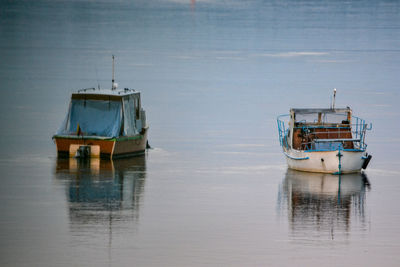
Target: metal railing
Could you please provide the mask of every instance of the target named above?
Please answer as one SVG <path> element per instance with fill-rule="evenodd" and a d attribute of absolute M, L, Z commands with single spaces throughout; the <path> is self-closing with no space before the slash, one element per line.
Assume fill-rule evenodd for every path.
<path fill-rule="evenodd" d="M 305 124 L 305 122 L 295 122 L 300 125 L 293 128 L 296 129 L 301 129 L 301 135 L 302 141 L 300 145 L 301 150 L 313 151 L 314 150 L 324 150 L 326 151 L 337 150 L 340 145 L 345 150 L 360 150 L 364 151 L 367 147 L 365 140 L 365 132 L 372 129 L 372 124 L 367 125 L 364 119 L 354 116 L 352 116 L 352 124 L 337 124 L 333 123 L 317 124 Z M 290 115 L 285 114 L 277 117 L 278 130 L 280 145 L 284 148 L 288 149 L 289 147 L 287 138 L 288 138 L 289 129 L 286 126 L 284 120 Z M 315 129 L 327 129 L 327 131 L 319 131 Z"/>
<path fill-rule="evenodd" d="M 278 131 L 279 136 L 280 146 L 287 148 L 288 148 L 288 144 L 287 140 L 288 130 L 290 129 L 286 129 L 284 120 L 283 119 L 290 116 L 289 114 L 285 114 L 277 117 Z"/>

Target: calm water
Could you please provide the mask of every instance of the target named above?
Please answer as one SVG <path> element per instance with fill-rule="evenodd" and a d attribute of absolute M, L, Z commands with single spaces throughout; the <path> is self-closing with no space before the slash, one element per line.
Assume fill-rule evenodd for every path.
<path fill-rule="evenodd" d="M 396 1 L 311 1 L 212 0 L 62 1 L 16 1 L 0 2 L 0 126 L 0 203 L 0 266 L 347 266 L 398 266 L 400 262 L 400 211 L 398 204 L 400 200 L 399 131 L 400 3 Z M 73 159 L 58 159 L 51 137 L 63 120 L 71 91 L 88 87 L 111 87 L 111 54 L 116 55 L 116 80 L 121 88 L 128 87 L 140 89 L 150 125 L 149 140 L 153 148 L 142 157 L 113 161 L 80 162 Z M 355 114 L 373 123 L 373 129 L 367 136 L 368 150 L 374 156 L 366 173 L 342 176 L 339 184 L 338 176 L 302 173 L 288 170 L 279 146 L 275 119 L 278 114 L 287 113 L 290 107 L 328 107 L 333 87 L 338 89 L 337 106 L 351 106 Z"/>

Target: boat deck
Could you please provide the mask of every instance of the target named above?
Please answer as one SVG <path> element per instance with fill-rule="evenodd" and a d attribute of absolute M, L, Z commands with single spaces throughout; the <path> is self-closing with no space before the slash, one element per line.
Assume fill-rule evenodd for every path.
<path fill-rule="evenodd" d="M 301 125 L 301 127 L 297 127 L 293 129 L 293 148 L 299 150 L 305 150 L 309 149 L 317 142 L 343 142 L 343 149 L 354 149 L 354 144 L 353 142 L 358 139 L 353 139 L 352 134 L 351 127 L 348 125 L 344 127 L 326 127 L 322 126 L 316 127 L 310 127 L 307 125 Z"/>
<path fill-rule="evenodd" d="M 327 151 L 338 150 L 339 146 L 344 150 L 355 151 L 362 151 L 366 149 L 365 138 L 365 131 L 371 129 L 367 125 L 364 120 L 354 116 L 349 117 L 337 123 L 327 122 L 320 122 L 321 115 L 318 115 L 318 121 L 311 122 L 299 121 L 291 122 L 294 124 L 292 129 L 293 133 L 290 132 L 287 122 L 287 120 L 292 115 L 288 114 L 279 116 L 277 119 L 279 138 L 281 146 L 289 150 L 289 145 L 292 149 L 306 151 Z M 315 110 L 307 110 L 308 113 Z"/>

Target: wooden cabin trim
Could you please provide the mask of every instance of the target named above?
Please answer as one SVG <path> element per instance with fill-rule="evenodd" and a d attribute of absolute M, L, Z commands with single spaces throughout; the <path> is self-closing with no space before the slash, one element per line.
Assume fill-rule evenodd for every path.
<path fill-rule="evenodd" d="M 293 139 L 292 148 L 299 150 L 305 150 L 304 144 L 314 142 L 312 141 L 320 139 L 327 140 L 331 139 L 333 143 L 337 139 L 348 139 L 343 141 L 346 149 L 350 149 L 354 148 L 353 141 L 347 141 L 352 139 L 352 133 L 350 127 L 340 127 L 334 128 L 336 127 L 326 128 L 323 127 L 319 128 L 307 128 L 307 125 L 304 126 L 311 131 L 306 136 L 302 132 L 302 127 L 295 127 L 293 130 Z"/>
<path fill-rule="evenodd" d="M 55 135 L 54 134 L 53 139 L 65 139 L 82 140 L 92 140 L 92 139 L 96 140 L 100 140 L 115 141 L 115 139 L 114 137 L 98 136 L 92 136 L 74 135 Z"/>
<path fill-rule="evenodd" d="M 91 100 L 95 100 L 112 101 L 121 101 L 123 97 L 124 96 L 112 95 L 93 94 L 72 93 L 71 99 Z"/>
<path fill-rule="evenodd" d="M 111 154 L 115 141 L 113 140 L 107 140 L 85 139 L 76 139 L 66 138 L 57 137 L 55 140 L 58 152 L 67 153 L 69 153 L 69 149 L 71 144 L 84 145 L 96 145 L 100 146 L 100 153 L 103 154 Z"/>
<path fill-rule="evenodd" d="M 348 106 L 347 108 L 324 109 L 318 108 L 294 108 L 290 109 L 290 113 L 301 114 L 309 114 L 324 113 L 328 114 L 337 113 L 346 113 L 350 112 L 351 114 L 351 110 Z"/>

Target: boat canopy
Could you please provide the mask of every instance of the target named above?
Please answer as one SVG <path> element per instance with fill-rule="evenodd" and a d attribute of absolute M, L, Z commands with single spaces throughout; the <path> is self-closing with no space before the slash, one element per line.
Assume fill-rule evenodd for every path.
<path fill-rule="evenodd" d="M 68 135 L 95 136 L 112 138 L 122 136 L 131 136 L 139 133 L 145 125 L 143 123 L 144 111 L 141 110 L 140 93 L 130 90 L 122 94 L 114 93 L 108 94 L 91 92 L 89 93 L 78 93 L 72 94 L 68 112 L 63 123 L 55 135 Z"/>
<path fill-rule="evenodd" d="M 317 123 L 319 124 L 330 123 L 349 124 L 351 119 L 351 108 L 325 109 L 320 109 L 314 108 L 316 109 L 291 109 L 291 117 L 295 122 L 307 124 L 308 123 Z"/>

